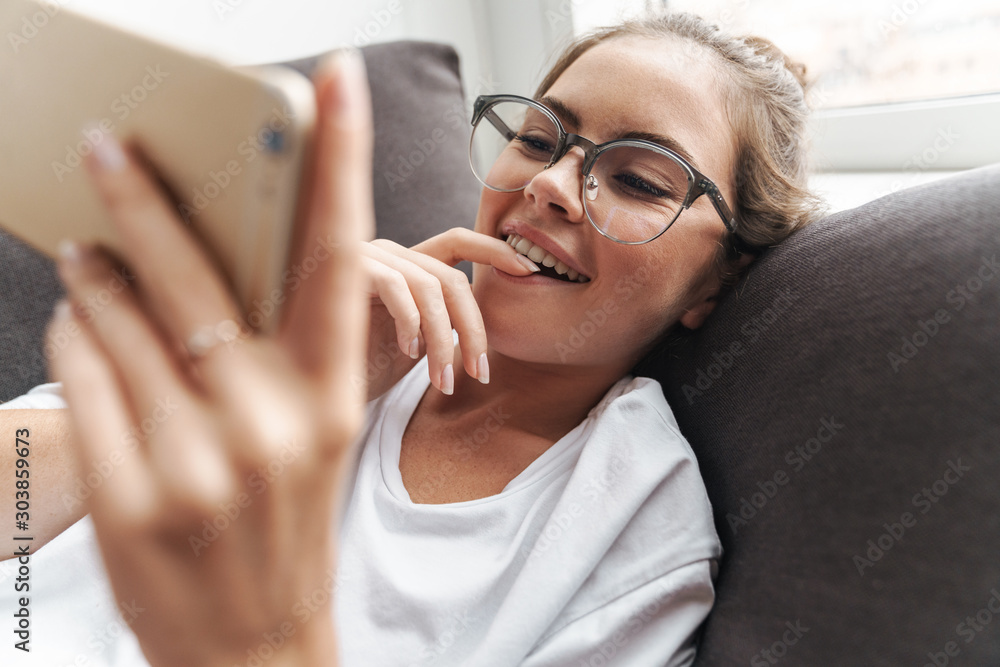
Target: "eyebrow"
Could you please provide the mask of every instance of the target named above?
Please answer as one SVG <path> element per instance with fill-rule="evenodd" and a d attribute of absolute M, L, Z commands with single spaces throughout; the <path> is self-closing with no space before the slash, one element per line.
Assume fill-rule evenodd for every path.
<path fill-rule="evenodd" d="M 672 151 L 680 156 L 694 168 L 700 171 L 690 153 L 678 142 L 670 137 L 653 133 L 633 131 L 628 131 L 617 138 L 623 139 L 635 139 L 648 141 L 659 145 Z"/>
<path fill-rule="evenodd" d="M 580 125 L 579 117 L 567 106 L 562 102 L 557 99 L 548 96 L 544 96 L 537 101 L 550 108 L 566 124 L 578 129 Z"/>
<path fill-rule="evenodd" d="M 643 140 L 655 143 L 676 153 L 686 160 L 693 168 L 698 169 L 692 156 L 679 142 L 668 136 L 642 131 L 626 131 L 619 134 L 615 139 L 632 139 Z M 538 100 L 555 112 L 563 123 L 577 129 L 581 124 L 579 118 L 566 104 L 555 98 L 548 96 L 544 96 Z"/>

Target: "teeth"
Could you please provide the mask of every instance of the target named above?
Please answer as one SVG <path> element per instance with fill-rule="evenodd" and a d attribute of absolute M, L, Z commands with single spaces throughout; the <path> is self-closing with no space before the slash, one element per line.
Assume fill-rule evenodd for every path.
<path fill-rule="evenodd" d="M 566 275 L 570 281 L 582 283 L 590 282 L 588 278 L 572 269 L 539 246 L 533 244 L 526 239 L 515 234 L 510 234 L 506 241 L 510 245 L 519 253 L 526 256 L 534 262 L 553 268 L 559 275 Z"/>

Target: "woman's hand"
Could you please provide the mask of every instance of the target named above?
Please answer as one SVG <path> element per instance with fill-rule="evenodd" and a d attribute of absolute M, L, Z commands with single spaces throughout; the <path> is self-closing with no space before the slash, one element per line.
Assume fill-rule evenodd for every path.
<path fill-rule="evenodd" d="M 484 383 L 489 382 L 489 369 L 486 355 L 487 341 L 483 320 L 466 274 L 453 266 L 464 260 L 494 266 L 513 275 L 529 275 L 534 271 L 527 266 L 532 263 L 501 240 L 463 228 L 452 228 L 408 249 L 391 241 L 378 239 L 363 245 L 363 265 L 369 280 L 371 301 L 367 380 L 369 400 L 379 397 L 407 373 L 425 351 L 428 355 L 428 367 L 431 383 L 445 394 L 451 394 L 454 387 L 454 343 L 452 329 L 456 330 L 462 355 L 462 365 L 468 374 Z"/>
<path fill-rule="evenodd" d="M 311 255 L 319 239 L 332 247 L 330 256 L 288 299 L 275 337 L 251 336 L 231 346 L 216 346 L 198 358 L 182 356 L 183 343 L 204 326 L 243 318 L 224 281 L 135 156 L 106 138 L 88 161 L 88 169 L 122 239 L 124 261 L 137 276 L 136 284 L 104 299 L 115 258 L 99 248 L 68 248 L 58 267 L 72 303 L 102 304 L 83 315 L 60 306 L 48 332 L 70 332 L 69 343 L 51 362 L 52 374 L 64 384 L 81 469 L 95 461 L 111 461 L 116 469 L 92 494 L 90 510 L 115 594 L 120 603 L 142 610 L 131 624 L 151 665 L 231 665 L 267 654 L 269 665 L 335 665 L 332 594 L 340 480 L 352 456 L 351 447 L 364 417 L 363 364 L 369 302 L 358 247 L 373 235 L 370 104 L 361 56 L 352 53 L 336 63 L 323 63 L 315 79 L 319 112 L 312 162 L 308 165 L 291 261 Z M 140 434 L 136 447 L 122 447 L 124 433 Z M 308 616 L 292 611 L 305 603 Z"/>

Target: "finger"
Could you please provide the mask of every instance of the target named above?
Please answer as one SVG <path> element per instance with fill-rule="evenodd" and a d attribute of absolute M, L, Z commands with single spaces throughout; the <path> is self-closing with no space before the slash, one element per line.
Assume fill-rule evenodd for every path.
<path fill-rule="evenodd" d="M 49 361 L 50 377 L 62 383 L 72 425 L 79 472 L 91 468 L 92 464 L 105 462 L 113 464 L 113 472 L 95 487 L 91 499 L 96 517 L 112 516 L 140 518 L 151 516 L 156 500 L 156 489 L 153 478 L 141 450 L 127 445 L 129 430 L 134 421 L 126 398 L 119 387 L 114 368 L 88 330 L 85 324 L 72 314 L 69 303 L 64 300 L 57 307 L 55 315 L 48 325 L 46 336 L 51 349 L 59 350 Z"/>
<path fill-rule="evenodd" d="M 425 338 L 428 360 L 428 371 L 432 384 L 445 394 L 453 394 L 454 382 L 454 342 L 451 322 L 441 281 L 435 276 L 410 262 L 401 260 L 371 244 L 363 251 L 372 254 L 378 261 L 388 263 L 393 271 L 401 275 L 418 308 L 419 328 Z M 454 270 L 447 267 L 443 267 L 447 270 Z"/>
<path fill-rule="evenodd" d="M 88 171 L 121 239 L 121 253 L 126 264 L 136 273 L 143 288 L 142 292 L 151 302 L 152 312 L 167 334 L 184 344 L 192 334 L 203 327 L 215 325 L 226 320 L 242 321 L 240 309 L 231 295 L 228 284 L 216 268 L 207 250 L 182 223 L 164 193 L 130 150 L 125 150 L 109 133 L 87 158 Z M 211 355 L 204 360 L 206 366 L 228 355 Z M 203 369 L 203 374 L 209 378 L 220 375 Z"/>
<path fill-rule="evenodd" d="M 445 288 L 444 295 L 458 338 L 465 372 L 483 382 L 489 382 L 489 365 L 485 358 L 487 343 L 486 330 L 481 312 L 464 273 L 451 268 L 463 260 L 494 266 L 501 270 L 514 275 L 529 275 L 535 271 L 527 268 L 536 264 L 520 254 L 504 241 L 463 227 L 455 227 L 430 238 L 406 250 L 397 244 L 379 239 L 371 243 L 398 255 L 402 254 L 413 263 L 438 276 Z M 454 348 L 450 330 L 447 343 L 450 351 Z M 446 357 L 451 360 L 452 352 Z"/>
<path fill-rule="evenodd" d="M 353 51 L 342 51 L 319 67 L 315 81 L 319 110 L 308 188 L 303 195 L 306 201 L 303 217 L 297 223 L 302 229 L 294 243 L 293 263 L 311 256 L 322 259 L 315 270 L 291 294 L 283 314 L 279 337 L 296 357 L 301 367 L 315 374 L 319 381 L 332 388 L 347 378 L 363 378 L 368 313 L 367 282 L 361 263 L 360 245 L 373 236 L 374 222 L 371 176 L 373 133 L 371 123 L 371 105 L 364 66 L 360 55 Z M 363 387 L 355 386 L 355 397 L 363 402 L 365 392 Z"/>
<path fill-rule="evenodd" d="M 400 272 L 370 257 L 366 256 L 361 259 L 364 270 L 369 279 L 370 287 L 369 295 L 378 299 L 386 308 L 394 321 L 397 337 L 397 344 L 402 352 L 414 359 L 419 358 L 419 340 L 415 349 L 411 349 L 413 339 L 419 339 L 421 315 L 405 278 Z"/>
<path fill-rule="evenodd" d="M 385 240 L 375 240 L 367 249 L 375 258 L 403 275 L 417 300 L 420 312 L 420 325 L 426 338 L 429 369 L 432 381 L 446 371 L 446 365 L 454 363 L 454 342 L 452 328 L 458 333 L 463 365 L 468 374 L 481 380 L 488 379 L 487 363 L 481 361 L 481 356 L 487 352 L 487 337 L 481 313 L 465 273 L 434 259 Z"/>
<path fill-rule="evenodd" d="M 504 241 L 476 231 L 465 228 L 453 228 L 413 246 L 411 250 L 430 256 L 450 266 L 454 266 L 464 260 L 486 265 L 490 265 L 513 275 L 529 275 L 537 270 L 537 264 L 520 254 Z"/>
<path fill-rule="evenodd" d="M 513 275 L 529 275 L 540 270 L 538 266 L 504 241 L 466 228 L 452 228 L 414 246 L 410 249 L 452 267 L 463 260 L 495 267 Z M 454 276 L 450 283 L 454 288 L 449 294 L 468 294 L 468 298 L 457 298 L 454 305 L 449 300 L 449 307 L 464 313 L 457 321 L 464 326 L 456 326 L 466 372 L 485 383 L 489 382 L 489 370 L 486 355 L 486 336 L 481 312 L 466 281 Z M 413 261 L 430 270 L 434 263 L 420 260 L 418 255 Z"/>
<path fill-rule="evenodd" d="M 112 280 L 114 265 L 107 254 L 94 247 L 75 244 L 64 248 L 57 268 L 71 300 L 79 305 L 79 322 L 102 353 L 103 361 L 119 379 L 118 395 L 133 417 L 129 431 L 133 447 L 144 443 L 157 477 L 171 494 L 196 508 L 213 507 L 217 500 L 225 498 L 233 483 L 223 448 L 204 436 L 211 425 L 199 407 L 198 400 L 188 388 L 167 348 L 165 338 L 142 310 L 131 289 L 126 287 L 113 294 L 106 287 Z M 97 420 L 101 412 L 90 417 Z"/>

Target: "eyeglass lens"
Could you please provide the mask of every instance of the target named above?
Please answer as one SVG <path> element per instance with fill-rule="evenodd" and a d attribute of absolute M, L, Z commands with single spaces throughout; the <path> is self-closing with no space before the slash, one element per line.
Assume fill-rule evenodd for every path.
<path fill-rule="evenodd" d="M 617 144 L 601 152 L 583 182 L 583 201 L 586 212 L 595 225 L 610 237 L 625 242 L 642 242 L 658 236 L 678 217 L 689 186 L 688 173 L 681 164 L 666 154 L 644 147 Z M 477 178 L 492 190 L 515 191 L 523 188 L 550 163 L 559 139 L 559 129 L 547 115 L 527 104 L 515 101 L 502 101 L 495 104 L 473 129 L 471 162 Z"/>

